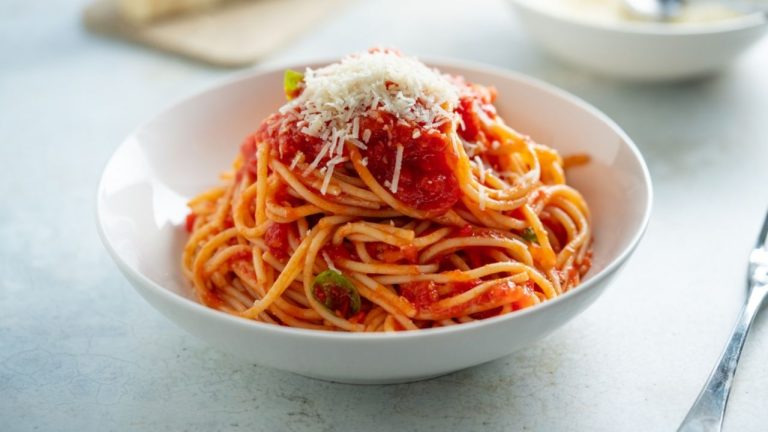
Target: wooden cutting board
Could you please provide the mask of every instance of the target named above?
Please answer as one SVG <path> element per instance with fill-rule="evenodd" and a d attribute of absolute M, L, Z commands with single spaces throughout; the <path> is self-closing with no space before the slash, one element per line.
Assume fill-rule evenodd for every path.
<path fill-rule="evenodd" d="M 227 2 L 211 10 L 169 18 L 144 25 L 133 24 L 121 17 L 116 0 L 97 0 L 85 8 L 83 19 L 86 28 L 96 33 L 129 40 L 157 49 L 176 54 L 213 65 L 227 67 L 239 67 L 253 64 L 306 31 L 331 12 L 339 10 L 347 0 L 244 0 Z"/>

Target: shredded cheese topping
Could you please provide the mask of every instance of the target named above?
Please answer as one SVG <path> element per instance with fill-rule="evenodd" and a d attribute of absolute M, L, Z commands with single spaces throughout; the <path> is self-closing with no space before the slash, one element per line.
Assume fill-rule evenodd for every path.
<path fill-rule="evenodd" d="M 485 183 L 486 173 L 486 168 L 483 162 L 479 156 L 474 156 L 474 158 L 473 159 L 478 169 L 478 178 L 480 182 L 480 184 L 484 184 Z"/>
<path fill-rule="evenodd" d="M 393 178 L 390 189 L 392 193 L 397 193 L 399 180 L 401 173 L 402 162 L 403 158 L 403 154 L 404 148 L 402 144 L 397 144 L 396 153 L 395 166 L 394 171 Z"/>
<path fill-rule="evenodd" d="M 304 155 L 302 151 L 297 151 L 291 163 L 289 168 L 292 170 L 296 167 L 298 163 L 302 160 Z"/>
<path fill-rule="evenodd" d="M 321 161 L 327 158 L 324 185 L 328 184 L 333 171 L 333 166 L 337 164 L 347 142 L 365 150 L 372 133 L 369 129 L 361 130 L 360 118 L 374 111 L 381 111 L 392 114 L 402 123 L 410 123 L 429 131 L 447 122 L 459 121 L 453 111 L 459 100 L 460 90 L 448 76 L 428 67 L 414 58 L 387 51 L 376 51 L 357 54 L 343 58 L 340 62 L 318 69 L 306 68 L 302 93 L 281 107 L 280 112 L 297 116 L 297 124 L 301 133 L 324 140 L 323 146 L 312 162 L 304 169 L 304 175 L 318 169 Z M 400 145 L 394 175 L 389 189 L 396 193 L 403 153 Z M 414 139 L 422 132 L 414 132 Z"/>
<path fill-rule="evenodd" d="M 337 269 L 327 253 L 328 252 L 322 251 L 322 256 L 328 267 L 330 269 L 338 272 L 338 269 Z"/>

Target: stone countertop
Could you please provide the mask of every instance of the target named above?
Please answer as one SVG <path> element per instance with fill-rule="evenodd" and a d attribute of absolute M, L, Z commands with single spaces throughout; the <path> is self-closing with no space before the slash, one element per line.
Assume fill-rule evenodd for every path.
<path fill-rule="evenodd" d="M 735 65 L 717 77 L 672 85 L 626 84 L 568 68 L 530 45 L 504 1 L 493 1 L 429 0 L 357 1 L 265 63 L 340 55 L 381 44 L 398 47 L 408 54 L 455 57 L 488 63 L 535 76 L 583 97 L 613 118 L 634 138 L 647 160 L 655 185 L 655 205 L 646 238 L 606 294 L 582 315 L 542 342 L 498 361 L 436 379 L 406 385 L 356 386 L 327 383 L 245 363 L 211 348 L 175 327 L 137 296 L 108 257 L 96 234 L 94 215 L 95 192 L 99 174 L 108 157 L 133 128 L 179 98 L 209 87 L 237 72 L 210 68 L 86 33 L 78 20 L 84 1 L 58 0 L 39 2 L 7 0 L 0 4 L 0 393 L 0 431 L 146 430 L 151 431 L 509 430 L 661 431 L 675 429 L 695 398 L 725 342 L 743 299 L 746 259 L 768 203 L 768 39 L 764 39 Z M 759 316 L 746 345 L 724 424 L 729 431 L 766 430 L 768 390 L 768 322 Z"/>

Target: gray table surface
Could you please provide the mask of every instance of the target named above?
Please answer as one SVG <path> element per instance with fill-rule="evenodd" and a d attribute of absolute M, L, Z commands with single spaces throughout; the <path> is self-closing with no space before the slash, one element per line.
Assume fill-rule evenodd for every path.
<path fill-rule="evenodd" d="M 214 350 L 180 330 L 149 307 L 119 274 L 97 238 L 94 220 L 95 189 L 103 164 L 131 129 L 177 99 L 215 84 L 235 72 L 210 68 L 85 33 L 78 20 L 83 1 L 2 0 L 0 10 L 0 431 L 146 430 L 150 431 L 473 430 L 526 430 L 653 431 L 672 430 L 684 416 L 719 353 L 742 301 L 745 261 L 768 202 L 768 38 L 718 77 L 673 85 L 626 84 L 568 68 L 532 47 L 504 2 L 419 0 L 357 1 L 266 62 L 343 54 L 379 44 L 394 45 L 411 54 L 448 56 L 486 62 L 536 76 L 575 93 L 609 114 L 635 139 L 648 162 L 656 187 L 655 207 L 647 235 L 623 273 L 596 304 L 557 333 L 526 350 L 494 362 L 437 379 L 406 385 L 360 387 L 327 383 L 253 365 Z M 768 422 L 768 371 L 768 321 L 759 317 L 745 349 L 724 426 L 730 431 L 764 431 Z"/>

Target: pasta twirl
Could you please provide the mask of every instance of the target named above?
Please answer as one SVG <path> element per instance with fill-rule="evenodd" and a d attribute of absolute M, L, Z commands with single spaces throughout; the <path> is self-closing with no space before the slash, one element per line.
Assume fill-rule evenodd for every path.
<path fill-rule="evenodd" d="M 325 68 L 286 73 L 286 103 L 245 140 L 224 185 L 201 194 L 189 203 L 191 212 L 187 222 L 190 235 L 182 257 L 184 272 L 205 305 L 249 319 L 299 328 L 350 331 L 400 331 L 445 326 L 506 314 L 551 299 L 577 286 L 591 264 L 591 231 L 588 205 L 577 191 L 566 184 L 563 159 L 556 151 L 516 132 L 501 119 L 493 105 L 495 90 L 429 69 L 414 59 L 391 50 L 377 49 L 347 57 Z"/>

